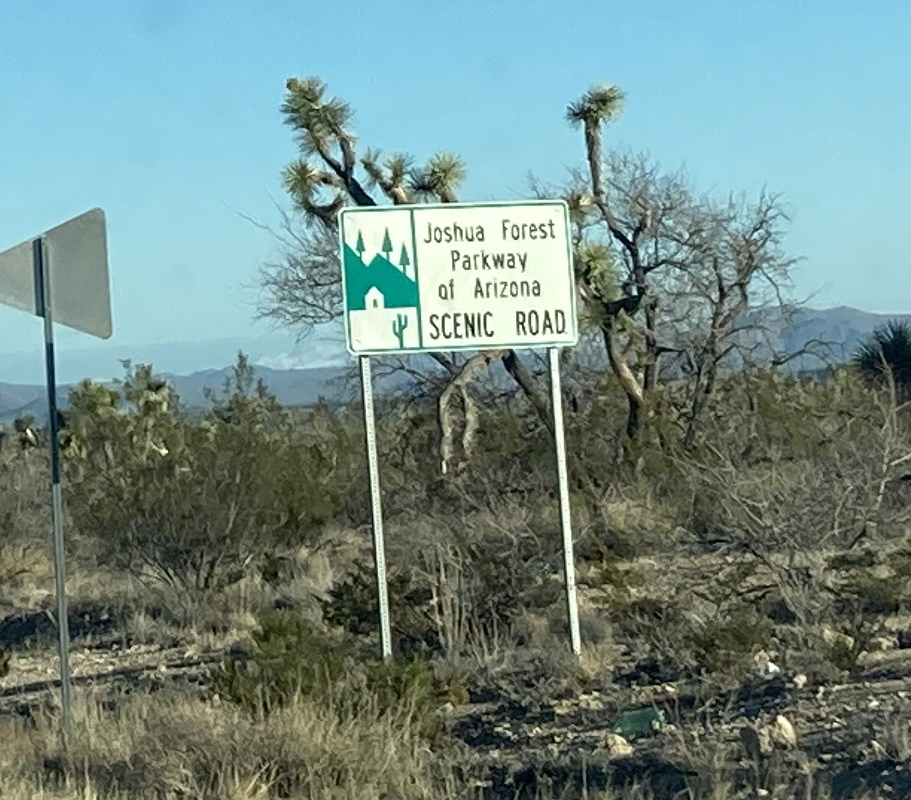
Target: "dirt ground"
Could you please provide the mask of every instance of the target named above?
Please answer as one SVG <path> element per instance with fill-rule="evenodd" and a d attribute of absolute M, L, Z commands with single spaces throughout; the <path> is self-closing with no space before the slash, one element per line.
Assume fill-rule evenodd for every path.
<path fill-rule="evenodd" d="M 795 796 L 779 792 L 783 781 L 797 794 L 808 777 L 827 783 L 830 796 L 842 800 L 860 797 L 911 797 L 911 648 L 902 647 L 870 655 L 861 674 L 842 684 L 821 687 L 807 685 L 786 670 L 769 681 L 753 675 L 726 698 L 701 701 L 696 687 L 632 669 L 632 663 L 616 670 L 610 685 L 583 691 L 503 692 L 495 688 L 472 690 L 470 701 L 448 710 L 450 730 L 464 744 L 464 780 L 483 796 L 494 798 L 530 798 L 543 795 L 577 797 L 598 789 L 639 787 L 642 797 L 668 798 L 686 796 L 701 775 L 723 775 L 757 797 Z M 75 635 L 71 663 L 75 691 L 101 692 L 112 699 L 136 691 L 205 692 L 209 671 L 223 660 L 226 650 L 199 651 L 196 646 L 126 645 L 101 641 L 108 622 L 84 613 L 74 621 Z M 0 681 L 0 714 L 29 718 L 58 707 L 59 688 L 52 622 L 46 613 L 11 613 L 0 624 L 0 637 L 36 642 L 13 655 L 8 673 Z M 631 708 L 660 709 L 664 718 L 641 736 L 620 738 L 611 732 L 621 715 Z M 773 735 L 782 716 L 793 730 L 794 742 Z M 755 730 L 763 741 L 762 752 L 750 752 L 747 728 Z M 96 646 L 81 646 L 80 635 L 94 629 Z"/>

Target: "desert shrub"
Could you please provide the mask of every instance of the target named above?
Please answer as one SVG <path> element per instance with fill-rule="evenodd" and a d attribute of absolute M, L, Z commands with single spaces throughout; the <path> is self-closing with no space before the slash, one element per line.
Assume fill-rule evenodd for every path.
<path fill-rule="evenodd" d="M 723 545 L 765 556 L 774 552 L 850 548 L 859 537 L 876 533 L 892 535 L 903 530 L 908 520 L 907 504 L 889 504 L 911 451 L 907 420 L 887 393 L 868 390 L 851 372 L 837 372 L 827 382 L 804 381 L 767 372 L 732 377 L 721 388 L 716 399 L 714 437 L 710 443 L 677 459 L 694 498 L 687 526 L 694 538 L 714 546 Z"/>
<path fill-rule="evenodd" d="M 359 668 L 349 675 L 345 683 L 345 691 L 351 693 L 349 701 L 356 716 L 370 715 L 374 716 L 386 714 L 397 709 L 406 709 L 418 735 L 431 742 L 438 742 L 444 734 L 443 722 L 439 712 L 440 707 L 456 695 L 458 686 L 454 684 L 451 675 L 445 680 L 439 680 L 425 659 L 416 654 L 408 659 L 401 657 L 384 660 L 364 660 Z"/>
<path fill-rule="evenodd" d="M 249 653 L 228 658 L 222 668 L 214 674 L 213 689 L 221 697 L 251 712 L 267 714 L 287 705 L 298 697 L 326 696 L 350 667 L 353 656 L 351 649 L 338 639 L 330 636 L 296 611 L 269 609 L 258 617 L 258 629 L 253 632 Z"/>
<path fill-rule="evenodd" d="M 906 544 L 874 556 L 874 563 L 867 563 L 861 559 L 851 561 L 844 556 L 832 560 L 842 566 L 842 573 L 835 578 L 830 604 L 831 612 L 828 620 L 836 635 L 823 642 L 823 654 L 838 670 L 853 675 L 861 669 L 861 657 L 871 649 L 873 639 L 883 631 L 885 618 L 901 612 L 907 607 L 911 582 L 911 553 Z"/>
<path fill-rule="evenodd" d="M 4 440 L 0 445 L 0 455 L 5 456 L 0 462 L 0 602 L 9 601 L 16 605 L 16 595 L 38 581 L 49 581 L 49 514 L 50 496 L 43 452 L 19 452 L 17 444 Z"/>
<path fill-rule="evenodd" d="M 546 429 L 535 411 L 523 405 L 513 408 L 492 404 L 479 414 L 477 463 L 474 468 L 471 485 L 478 487 L 482 493 L 492 484 L 502 493 L 520 500 L 553 487 L 555 470 L 553 437 Z"/>
<path fill-rule="evenodd" d="M 292 448 L 286 451 L 289 460 L 283 472 L 287 479 L 284 488 L 293 496 L 305 495 L 317 488 L 312 497 L 326 496 L 331 500 L 332 520 L 340 524 L 360 525 L 370 518 L 370 503 L 368 473 L 364 439 L 363 418 L 357 409 L 332 410 L 325 402 L 319 402 L 311 409 L 288 413 L 288 425 L 296 433 L 298 445 L 304 449 L 304 460 L 298 460 L 301 454 Z M 384 470 L 384 480 L 388 475 L 388 470 Z M 316 479 L 316 488 L 310 485 Z"/>
<path fill-rule="evenodd" d="M 740 585 L 741 577 L 739 573 L 702 590 L 691 591 L 682 586 L 678 588 L 667 588 L 662 596 L 637 592 L 634 596 L 623 581 L 614 577 L 615 585 L 605 601 L 615 628 L 631 640 L 642 659 L 671 674 L 714 677 L 744 677 L 756 653 L 769 646 L 773 631 L 772 623 L 756 609 L 753 603 L 741 597 L 734 584 Z"/>
<path fill-rule="evenodd" d="M 499 630 L 508 630 L 522 611 L 546 608 L 560 599 L 560 584 L 554 579 L 560 571 L 560 538 L 555 520 L 536 529 L 538 523 L 521 519 L 525 511 L 513 506 L 512 511 L 514 522 L 512 526 L 486 526 L 484 517 L 464 524 L 450 524 L 444 528 L 448 541 L 431 556 L 431 551 L 422 552 L 428 558 L 423 570 L 426 575 L 450 575 L 446 582 L 437 582 L 434 591 L 437 603 L 456 604 L 455 615 L 465 620 L 467 627 L 481 634 L 491 636 Z M 510 505 L 498 510 L 503 518 L 510 514 Z"/>
<path fill-rule="evenodd" d="M 353 635 L 374 637 L 379 631 L 379 607 L 375 568 L 372 562 L 359 561 L 344 579 L 333 587 L 321 604 L 324 618 L 328 624 L 340 627 Z M 429 587 L 413 580 L 406 570 L 391 565 L 387 572 L 387 593 L 390 609 L 390 625 L 398 648 L 413 651 L 417 649 L 432 649 L 435 644 L 433 621 L 429 609 L 431 595 Z"/>
<path fill-rule="evenodd" d="M 706 671 L 728 673 L 744 669 L 758 651 L 769 647 L 773 630 L 771 621 L 763 616 L 750 604 L 740 602 L 717 608 L 715 614 L 701 620 L 694 627 L 690 636 L 697 666 Z"/>
<path fill-rule="evenodd" d="M 450 520 L 444 525 L 425 524 L 414 536 L 421 545 L 412 560 L 412 569 L 422 584 L 430 587 L 435 631 L 443 649 L 451 654 L 464 653 L 513 635 L 516 621 L 522 614 L 549 608 L 561 598 L 560 567 L 560 538 L 555 508 L 548 511 L 530 503 L 523 506 L 513 501 L 503 501 L 459 521 Z"/>
<path fill-rule="evenodd" d="M 492 493 L 485 497 L 478 489 L 474 499 L 461 496 L 468 510 L 464 517 L 446 518 L 420 510 L 402 516 L 387 525 L 388 589 L 392 628 L 399 647 L 407 651 L 454 654 L 508 634 L 515 620 L 523 611 L 549 607 L 561 597 L 561 584 L 557 579 L 561 565 L 560 537 L 555 507 L 549 519 L 536 505 L 522 505 Z M 358 635 L 373 635 L 378 629 L 378 601 L 372 560 L 359 563 L 344 580 L 334 586 L 322 606 L 326 620 Z"/>
<path fill-rule="evenodd" d="M 899 613 L 908 596 L 908 576 L 899 574 L 880 575 L 860 572 L 851 576 L 841 584 L 835 604 L 835 611 L 840 617 L 852 614 L 867 617 L 880 617 Z"/>
<path fill-rule="evenodd" d="M 539 502 L 555 492 L 555 473 L 552 438 L 539 422 L 532 424 L 514 409 L 496 404 L 480 406 L 470 459 L 463 472 L 444 476 L 441 471 L 439 448 L 440 432 L 436 406 L 423 399 L 391 410 L 379 424 L 378 445 L 381 454 L 384 509 L 389 519 L 418 512 L 426 516 L 464 518 L 488 508 L 491 503 L 507 501 L 516 505 Z"/>
<path fill-rule="evenodd" d="M 330 485 L 333 478 L 327 444 L 316 445 L 305 426 L 294 424 L 261 387 L 250 391 L 242 362 L 236 369 L 234 391 L 224 400 L 215 403 L 211 415 L 193 419 L 179 408 L 177 397 L 144 366 L 129 371 L 119 392 L 85 382 L 71 393 L 72 428 L 82 447 L 68 465 L 72 485 L 69 505 L 76 527 L 93 538 L 98 562 L 147 578 L 151 576 L 181 590 L 199 592 L 218 590 L 257 569 L 265 554 L 281 544 L 298 544 L 313 536 L 335 512 Z"/>
<path fill-rule="evenodd" d="M 214 676 L 213 689 L 220 697 L 256 715 L 269 715 L 304 698 L 328 704 L 346 718 L 375 717 L 406 709 L 420 735 L 433 739 L 442 733 L 438 709 L 453 693 L 452 676 L 439 681 L 427 662 L 419 656 L 383 660 L 372 657 L 354 641 L 327 632 L 293 610 L 268 610 L 261 615 L 248 653 L 230 657 Z"/>

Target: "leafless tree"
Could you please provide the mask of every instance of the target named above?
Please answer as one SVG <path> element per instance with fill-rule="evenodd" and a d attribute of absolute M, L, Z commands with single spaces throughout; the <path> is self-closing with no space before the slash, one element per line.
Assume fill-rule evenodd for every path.
<path fill-rule="evenodd" d="M 856 377 L 844 371 L 826 385 L 768 374 L 764 378 L 732 380 L 727 392 L 727 430 L 718 430 L 714 443 L 702 449 L 703 455 L 676 460 L 693 492 L 693 516 L 686 529 L 702 545 L 758 564 L 795 612 L 810 619 L 820 611 L 818 592 L 831 586 L 827 566 L 832 555 L 850 552 L 863 545 L 878 551 L 903 537 L 910 517 L 903 478 L 911 461 L 911 447 L 905 410 L 892 390 L 871 394 Z"/>
<path fill-rule="evenodd" d="M 782 244 L 787 216 L 779 196 L 764 192 L 753 202 L 732 196 L 723 202 L 695 193 L 685 172 L 665 173 L 649 156 L 603 150 L 603 127 L 618 116 L 624 95 L 614 86 L 596 86 L 568 108 L 568 121 L 583 127 L 588 173 L 575 172 L 565 194 L 576 221 L 577 274 L 591 322 L 600 329 L 608 362 L 628 400 L 627 436 L 637 438 L 648 411 L 649 399 L 658 387 L 661 356 L 673 356 L 682 374 L 690 376 L 688 400 L 682 414 L 687 445 L 693 444 L 706 398 L 711 395 L 719 367 L 738 347 L 742 352 L 746 342 L 740 335 L 747 312 L 768 303 L 783 309 L 789 274 L 795 260 L 783 252 Z"/>
<path fill-rule="evenodd" d="M 288 211 L 278 207 L 282 222 L 277 230 L 255 223 L 267 230 L 279 244 L 279 259 L 263 266 L 259 273 L 260 298 L 257 310 L 257 318 L 272 320 L 295 331 L 298 337 L 302 338 L 311 332 L 314 327 L 335 320 L 339 315 L 342 302 L 337 232 L 329 225 L 300 224 Z"/>

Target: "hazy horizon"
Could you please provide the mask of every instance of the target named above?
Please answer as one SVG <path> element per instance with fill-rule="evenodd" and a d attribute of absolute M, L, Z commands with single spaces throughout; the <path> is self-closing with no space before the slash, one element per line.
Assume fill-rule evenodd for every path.
<path fill-rule="evenodd" d="M 275 330 L 261 335 L 157 343 L 109 345 L 103 348 L 65 347 L 58 352 L 57 371 L 60 384 L 73 383 L 87 377 L 98 380 L 109 380 L 122 375 L 121 359 L 129 359 L 136 363 L 151 363 L 157 371 L 180 375 L 189 375 L 211 369 L 221 370 L 233 364 L 238 351 L 242 350 L 256 366 L 279 370 L 292 370 L 336 366 L 348 362 L 351 358 L 345 347 L 342 320 L 338 319 L 314 329 L 309 336 L 299 341 L 290 331 Z M 40 333 L 37 329 L 32 349 L 0 354 L 0 383 L 23 385 L 41 385 L 45 379 Z M 804 306 L 804 323 L 815 314 L 836 315 L 843 312 L 848 320 L 856 323 L 858 315 L 874 317 L 869 322 L 879 324 L 892 317 L 911 316 L 911 311 L 906 314 L 879 314 L 849 306 L 836 306 L 828 308 Z"/>

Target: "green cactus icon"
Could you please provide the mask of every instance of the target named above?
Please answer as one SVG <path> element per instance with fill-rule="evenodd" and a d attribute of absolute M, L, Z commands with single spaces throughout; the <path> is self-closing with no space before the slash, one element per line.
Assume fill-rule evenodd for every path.
<path fill-rule="evenodd" d="M 397 314 L 396 319 L 392 325 L 393 332 L 397 339 L 400 348 L 404 349 L 404 333 L 408 326 L 408 317 L 402 314 Z"/>

